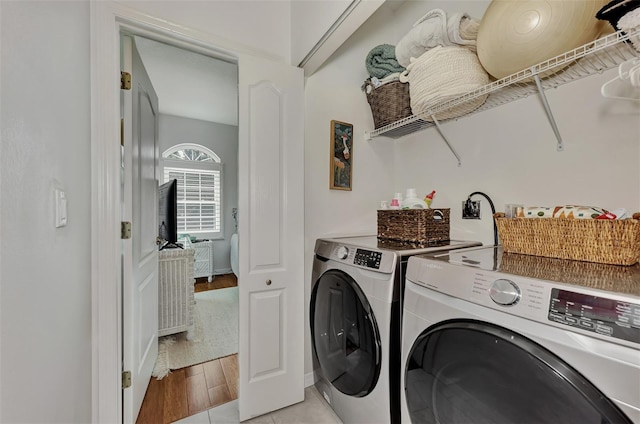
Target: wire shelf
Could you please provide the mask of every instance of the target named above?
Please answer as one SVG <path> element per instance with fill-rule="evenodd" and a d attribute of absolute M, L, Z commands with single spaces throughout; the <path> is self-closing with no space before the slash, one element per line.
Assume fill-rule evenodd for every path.
<path fill-rule="evenodd" d="M 520 99 L 539 92 L 534 76 L 540 76 L 541 87 L 545 90 L 563 85 L 614 68 L 627 61 L 640 56 L 640 52 L 636 51 L 627 39 L 640 36 L 640 26 L 628 32 L 619 31 L 542 62 L 534 66 L 483 86 L 475 90 L 450 100 L 436 104 L 429 108 L 429 113 L 411 116 L 367 133 L 368 138 L 383 136 L 395 139 L 432 127 L 436 124 L 430 120 L 432 116 L 482 96 L 488 95 L 486 101 L 477 109 L 463 116 L 440 121 L 440 123 L 458 119 Z"/>

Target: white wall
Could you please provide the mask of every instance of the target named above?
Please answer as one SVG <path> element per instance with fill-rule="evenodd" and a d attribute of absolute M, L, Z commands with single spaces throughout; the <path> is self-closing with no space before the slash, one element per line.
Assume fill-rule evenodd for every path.
<path fill-rule="evenodd" d="M 383 137 L 363 141 L 363 131 L 374 129 L 369 105 L 359 87 L 368 76 L 365 65 L 366 54 L 375 46 L 383 43 L 396 44 L 427 11 L 438 7 L 450 12 L 464 11 L 480 19 L 489 1 L 410 1 L 395 10 L 384 4 L 306 83 L 305 189 L 305 251 L 306 299 L 308 305 L 314 242 L 320 236 L 377 232 L 376 209 L 380 200 L 390 200 L 393 193 L 413 186 L 422 196 L 434 189 L 438 191 L 432 206 L 451 208 L 451 237 L 493 244 L 493 230 L 489 205 L 481 195 L 473 198 L 481 201 L 482 220 L 461 220 L 461 203 L 472 192 L 481 191 L 490 196 L 500 211 L 506 202 L 530 205 L 583 204 L 610 208 L 625 207 L 631 211 L 640 211 L 640 108 L 632 103 L 605 99 L 600 96 L 600 84 L 616 76 L 616 69 L 546 92 L 565 144 L 565 152 L 556 152 L 556 141 L 539 99 L 535 96 L 443 125 L 443 129 L 462 160 L 461 168 L 434 128 L 395 140 Z M 341 192 L 328 190 L 329 162 L 329 123 L 333 118 L 354 124 L 353 192 Z M 312 372 L 310 338 L 307 330 L 305 372 Z"/>
<path fill-rule="evenodd" d="M 1 10 L 1 139 L 0 195 L 3 204 L 0 213 L 0 255 L 2 262 L 0 273 L 0 422 L 86 423 L 91 421 L 91 401 L 90 214 L 89 3 L 75 1 L 15 2 L 1 1 Z M 68 226 L 56 229 L 54 225 L 53 188 L 57 186 L 65 190 L 68 198 Z"/>
<path fill-rule="evenodd" d="M 223 214 L 224 240 L 214 240 L 214 268 L 216 273 L 227 273 L 231 271 L 229 253 L 231 236 L 235 230 L 235 222 L 232 216 L 232 208 L 237 208 L 238 204 L 238 130 L 235 126 L 161 114 L 159 120 L 159 131 L 160 153 L 179 143 L 193 143 L 205 146 L 210 149 L 219 156 L 223 164 Z"/>

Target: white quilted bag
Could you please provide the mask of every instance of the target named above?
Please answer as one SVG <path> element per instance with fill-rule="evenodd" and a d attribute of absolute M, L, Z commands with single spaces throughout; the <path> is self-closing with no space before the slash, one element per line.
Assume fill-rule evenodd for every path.
<path fill-rule="evenodd" d="M 468 49 L 460 46 L 438 46 L 424 53 L 418 58 L 411 58 L 411 62 L 405 71 L 400 75 L 400 81 L 409 83 L 411 109 L 414 115 L 420 116 L 427 121 L 432 121 L 431 116 L 426 115 L 431 108 L 446 101 L 451 100 L 489 83 L 489 76 L 480 63 L 476 54 Z M 443 111 L 436 113 L 436 119 L 441 120 L 455 118 L 471 112 L 481 106 L 486 99 L 487 94 L 477 98 Z"/>

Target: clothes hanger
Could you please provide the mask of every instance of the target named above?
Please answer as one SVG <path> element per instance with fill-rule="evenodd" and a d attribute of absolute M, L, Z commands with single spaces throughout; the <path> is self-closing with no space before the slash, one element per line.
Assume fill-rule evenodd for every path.
<path fill-rule="evenodd" d="M 640 58 L 635 58 L 620 64 L 618 70 L 618 76 L 609 81 L 604 83 L 601 88 L 601 93 L 603 97 L 614 99 L 640 101 Z M 629 96 L 621 96 L 613 93 L 620 93 L 620 92 L 636 94 Z"/>

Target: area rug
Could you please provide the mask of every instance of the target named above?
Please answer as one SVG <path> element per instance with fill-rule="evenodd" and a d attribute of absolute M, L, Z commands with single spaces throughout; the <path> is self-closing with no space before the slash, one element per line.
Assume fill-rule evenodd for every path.
<path fill-rule="evenodd" d="M 159 338 L 158 358 L 152 376 L 160 379 L 168 375 L 171 370 L 187 367 L 233 354 L 238 352 L 238 287 L 232 287 L 195 293 L 194 322 L 194 329 L 189 341 L 186 332 Z"/>

